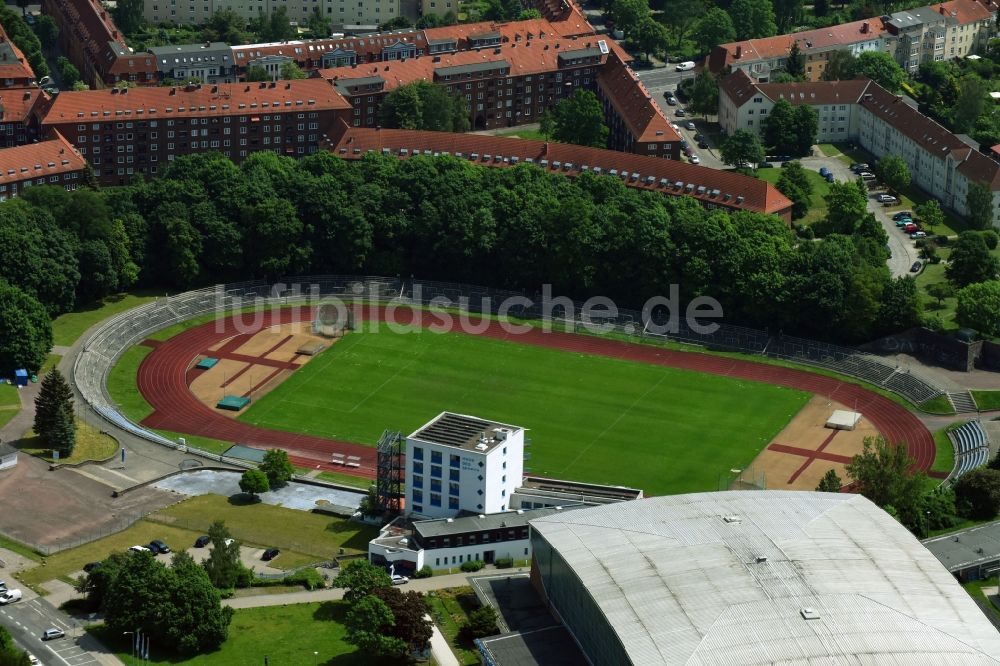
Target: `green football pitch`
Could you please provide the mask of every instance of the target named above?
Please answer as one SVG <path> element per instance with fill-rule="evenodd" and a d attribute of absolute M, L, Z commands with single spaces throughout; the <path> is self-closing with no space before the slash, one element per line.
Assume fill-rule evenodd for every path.
<path fill-rule="evenodd" d="M 385 428 L 410 433 L 442 411 L 453 411 L 525 427 L 531 442 L 526 466 L 532 474 L 589 482 L 625 485 L 644 489 L 648 495 L 717 490 L 721 476 L 733 468 L 744 468 L 810 398 L 807 393 L 761 383 L 527 345 L 459 333 L 437 334 L 422 330 L 396 334 L 385 329 L 351 333 L 305 365 L 274 390 L 254 402 L 239 418 L 259 426 L 373 445 Z"/>

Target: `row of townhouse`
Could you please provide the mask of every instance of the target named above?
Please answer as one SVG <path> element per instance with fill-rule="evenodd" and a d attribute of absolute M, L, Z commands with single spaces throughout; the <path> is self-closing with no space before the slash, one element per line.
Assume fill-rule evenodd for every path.
<path fill-rule="evenodd" d="M 61 186 L 68 190 L 74 190 L 81 184 L 87 168 L 86 160 L 59 132 L 52 132 L 46 140 L 26 145 L 0 150 L 0 202 L 15 197 L 29 187 L 42 185 Z"/>
<path fill-rule="evenodd" d="M 979 151 L 979 146 L 966 137 L 956 135 L 920 112 L 912 99 L 892 94 L 866 77 L 848 81 L 785 83 L 756 83 L 741 69 L 720 82 L 719 121 L 727 135 L 739 129 L 760 132 L 773 106 L 780 100 L 786 100 L 793 106 L 808 104 L 817 110 L 819 125 L 817 142 L 855 142 L 878 158 L 888 155 L 899 155 L 907 162 L 914 183 L 934 197 L 943 205 L 962 215 L 967 215 L 966 197 L 971 183 L 983 183 L 991 189 L 995 206 L 994 223 L 1000 226 L 1000 164 Z"/>
<path fill-rule="evenodd" d="M 785 69 L 791 48 L 796 43 L 804 59 L 805 75 L 809 81 L 820 81 L 834 52 L 848 52 L 856 56 L 868 51 L 888 52 L 909 73 L 915 73 L 921 63 L 962 57 L 984 49 L 992 32 L 996 11 L 996 4 L 985 5 L 975 0 L 951 0 L 939 4 L 824 28 L 760 39 L 754 39 L 720 45 L 711 52 L 708 61 L 709 70 L 718 74 L 728 69 L 745 71 L 756 80 L 766 82 L 778 71 Z"/>
<path fill-rule="evenodd" d="M 277 79 L 284 63 L 293 62 L 306 71 L 346 64 L 358 64 L 485 48 L 498 44 L 532 38 L 586 36 L 595 31 L 575 5 L 557 0 L 558 6 L 546 11 L 547 18 L 503 23 L 485 22 L 421 30 L 408 30 L 309 40 L 292 40 L 275 43 L 234 46 L 219 42 L 154 47 L 145 52 L 132 52 L 101 0 L 43 0 L 42 11 L 52 16 L 60 29 L 60 45 L 67 56 L 79 69 L 85 82 L 94 89 L 126 82 L 142 86 L 159 84 L 166 79 L 181 81 L 196 78 L 205 83 L 226 83 L 241 80 L 251 66 L 262 66 Z M 203 22 L 212 12 L 226 8 L 206 5 L 210 10 L 196 22 Z M 0 67 L 4 54 L 0 48 Z"/>
<path fill-rule="evenodd" d="M 35 81 L 35 74 L 21 51 L 8 36 L 2 25 L 0 25 L 0 89 L 29 87 Z"/>

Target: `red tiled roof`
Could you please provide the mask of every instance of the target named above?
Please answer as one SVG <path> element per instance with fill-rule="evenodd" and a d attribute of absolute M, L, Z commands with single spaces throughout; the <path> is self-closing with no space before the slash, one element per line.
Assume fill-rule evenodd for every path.
<path fill-rule="evenodd" d="M 630 68 L 621 61 L 616 54 L 612 53 L 598 75 L 598 83 L 605 91 L 608 98 L 637 141 L 643 142 L 658 141 L 680 141 L 681 139 L 646 88 Z"/>
<path fill-rule="evenodd" d="M 58 132 L 54 131 L 49 139 L 36 143 L 0 150 L 0 184 L 4 184 L 69 172 L 83 170 L 87 162 L 74 147 Z"/>
<path fill-rule="evenodd" d="M 793 43 L 798 41 L 800 50 L 805 54 L 815 51 L 823 51 L 860 42 L 873 40 L 887 30 L 880 18 L 872 18 L 829 27 L 759 39 L 754 39 L 720 45 L 711 52 L 709 59 L 709 70 L 716 73 L 728 65 L 734 65 L 738 62 L 776 59 L 786 57 Z M 971 2 L 973 0 L 955 0 Z M 740 57 L 736 58 L 739 50 Z"/>
<path fill-rule="evenodd" d="M 727 207 L 788 216 L 792 203 L 769 183 L 733 172 L 717 170 L 660 158 L 575 145 L 482 135 L 406 130 L 353 128 L 340 121 L 332 134 L 332 152 L 346 158 L 358 158 L 370 151 L 400 156 L 404 148 L 409 156 L 418 152 L 462 154 L 465 158 L 476 152 L 482 161 L 484 155 L 492 155 L 492 160 L 477 162 L 482 165 L 505 166 L 520 162 L 548 160 L 548 167 L 554 169 L 554 162 L 574 165 L 572 170 L 561 169 L 562 173 L 577 175 L 585 164 L 591 172 L 598 166 L 605 175 L 613 169 L 630 175 L 627 185 L 675 195 L 685 194 L 687 185 L 694 184 L 689 195 L 701 201 Z M 697 193 L 699 185 L 705 188 L 702 194 Z M 718 195 L 711 195 L 714 189 L 719 189 Z M 680 189 L 675 186 L 677 182 L 683 183 Z M 639 174 L 634 181 L 631 174 Z"/>
<path fill-rule="evenodd" d="M 276 85 L 253 83 L 225 84 L 178 87 L 152 87 L 134 88 L 119 93 L 109 89 L 93 91 L 63 92 L 56 99 L 42 123 L 48 125 L 97 119 L 122 118 L 137 119 L 150 118 L 266 114 L 278 109 L 287 110 L 351 109 L 350 104 L 326 81 L 318 78 L 292 81 L 279 81 Z"/>
<path fill-rule="evenodd" d="M 597 47 L 597 38 L 553 39 L 547 38 L 518 43 L 514 42 L 475 51 L 464 51 L 436 56 L 423 56 L 402 60 L 363 64 L 318 70 L 318 75 L 323 78 L 338 81 L 379 76 L 385 81 L 384 90 L 388 91 L 411 82 L 421 80 L 433 80 L 434 69 L 491 62 L 507 62 L 510 66 L 510 76 L 517 76 L 558 71 L 558 56 L 563 53 Z"/>
<path fill-rule="evenodd" d="M 234 60 L 236 66 L 246 66 L 248 61 L 267 56 L 288 56 L 298 61 L 321 58 L 322 54 L 339 49 L 354 51 L 360 56 L 359 61 L 365 60 L 380 53 L 384 48 L 400 42 L 413 44 L 421 50 L 427 45 L 422 31 L 397 31 L 390 33 L 382 33 L 364 36 L 302 41 L 298 40 L 275 44 L 260 44 L 237 46 L 232 47 Z"/>
<path fill-rule="evenodd" d="M 978 21 L 991 19 L 992 11 L 975 0 L 951 0 L 951 1 L 929 6 L 931 10 L 947 16 L 955 12 L 954 18 L 961 24 L 968 24 Z"/>
<path fill-rule="evenodd" d="M 801 104 L 834 104 L 857 103 L 871 83 L 870 79 L 862 78 L 852 80 L 782 83 L 756 83 L 742 70 L 737 70 L 720 82 L 720 91 L 731 99 L 738 108 L 748 101 L 756 94 L 760 94 L 774 102 L 784 99 L 794 106 Z"/>
<path fill-rule="evenodd" d="M 40 110 L 52 100 L 45 92 L 37 88 L 23 88 L 21 89 L 12 89 L 0 90 L 0 109 L 2 109 L 2 116 L 0 122 L 26 122 L 36 108 Z"/>
<path fill-rule="evenodd" d="M 13 41 L 8 36 L 2 25 L 0 25 L 0 44 L 2 44 L 3 60 L 0 60 L 0 79 L 22 79 L 33 80 L 35 76 L 33 71 L 22 52 Z M 6 53 L 9 48 L 10 54 Z"/>

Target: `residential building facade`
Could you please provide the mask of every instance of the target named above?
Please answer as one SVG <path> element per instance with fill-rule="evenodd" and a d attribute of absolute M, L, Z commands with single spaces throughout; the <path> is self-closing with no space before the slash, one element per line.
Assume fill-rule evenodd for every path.
<path fill-rule="evenodd" d="M 886 51 L 893 55 L 902 68 L 910 74 L 916 74 L 921 63 L 962 57 L 985 49 L 992 30 L 995 13 L 982 4 L 971 0 L 953 0 L 945 3 L 894 13 L 885 22 L 886 32 L 883 36 Z"/>
<path fill-rule="evenodd" d="M 615 150 L 678 160 L 681 154 L 681 138 L 672 126 L 649 91 L 617 53 L 612 52 L 598 74 L 596 92 L 604 107 L 604 113 L 609 129 L 608 147 Z"/>
<path fill-rule="evenodd" d="M 968 215 L 966 199 L 971 183 L 982 183 L 993 192 L 994 224 L 1000 227 L 1000 164 L 982 153 L 973 141 L 953 134 L 935 121 L 920 113 L 914 100 L 892 94 L 870 80 L 777 84 L 753 82 L 744 71 L 736 71 L 720 83 L 719 119 L 725 132 L 730 134 L 739 128 L 761 132 L 763 119 L 778 100 L 786 99 L 793 105 L 808 104 L 816 109 L 820 121 L 819 142 L 855 142 L 878 158 L 888 155 L 899 155 L 907 163 L 913 183 L 937 199 L 940 203 L 962 215 Z"/>
<path fill-rule="evenodd" d="M 176 157 L 199 152 L 218 151 L 238 163 L 252 152 L 266 150 L 297 158 L 315 151 L 336 120 L 350 120 L 350 105 L 326 82 L 319 79 L 280 82 L 228 84 L 70 92 L 60 93 L 42 122 L 42 130 L 56 129 L 65 136 L 93 166 L 101 183 L 108 185 L 126 184 L 137 175 L 150 176 Z"/>
<path fill-rule="evenodd" d="M 8 36 L 0 24 L 0 89 L 19 88 L 25 88 L 34 84 L 35 80 L 35 74 L 21 51 Z"/>
<path fill-rule="evenodd" d="M 524 428 L 484 420 L 475 417 L 444 412 L 406 438 L 405 505 L 408 514 L 430 518 L 456 517 L 461 511 L 489 514 L 507 511 L 511 494 L 520 484 L 523 473 Z"/>
<path fill-rule="evenodd" d="M 269 15 L 280 8 L 284 8 L 292 25 L 305 25 L 314 12 L 318 12 L 322 17 L 330 21 L 335 28 L 355 24 L 382 24 L 400 15 L 400 0 L 322 0 L 318 2 L 309 0 L 202 0 L 144 0 L 143 15 L 148 22 L 155 24 L 167 22 L 188 25 L 203 25 L 213 14 L 224 10 L 233 12 L 248 20 L 256 18 L 260 15 Z"/>
<path fill-rule="evenodd" d="M 163 79 L 172 79 L 180 84 L 193 80 L 212 84 L 219 83 L 233 83 L 238 81 L 232 48 L 221 42 L 208 42 L 203 44 L 175 45 L 149 48 L 149 52 L 155 58 L 158 75 Z"/>
<path fill-rule="evenodd" d="M 0 90 L 0 147 L 11 147 L 23 145 L 35 141 L 39 138 L 41 120 L 53 100 L 49 95 L 37 87 L 20 89 Z"/>
<path fill-rule="evenodd" d="M 60 186 L 67 190 L 75 190 L 80 185 L 87 166 L 85 159 L 59 132 L 53 132 L 49 139 L 39 142 L 0 150 L 0 202 L 16 197 L 27 188 L 40 185 Z"/>

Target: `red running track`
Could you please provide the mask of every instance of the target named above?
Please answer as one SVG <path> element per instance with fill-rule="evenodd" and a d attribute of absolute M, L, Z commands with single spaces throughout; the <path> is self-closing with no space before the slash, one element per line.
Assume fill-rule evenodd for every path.
<path fill-rule="evenodd" d="M 225 417 L 202 404 L 188 389 L 186 374 L 198 352 L 247 330 L 236 326 L 236 318 L 232 317 L 193 328 L 157 345 L 140 366 L 137 381 L 139 390 L 155 411 L 142 422 L 146 426 L 266 448 L 277 447 L 287 450 L 294 463 L 304 467 L 314 467 L 372 478 L 375 473 L 376 454 L 374 448 L 347 442 L 256 427 Z M 914 414 L 891 400 L 854 384 L 800 370 L 695 352 L 684 352 L 586 335 L 543 331 L 537 328 L 513 334 L 495 321 L 483 322 L 472 320 L 480 334 L 499 339 L 573 352 L 600 355 L 657 365 L 763 382 L 797 389 L 822 396 L 856 408 L 892 443 L 905 442 L 918 470 L 929 471 L 935 457 L 935 446 L 931 434 Z M 255 330 L 282 323 L 312 320 L 312 308 L 294 308 L 257 314 Z M 351 469 L 329 463 L 332 452 L 361 457 L 361 468 Z M 385 316 L 384 308 L 358 310 L 357 322 Z M 396 321 L 403 321 L 407 314 L 397 310 Z M 426 327 L 440 322 L 418 321 Z"/>

